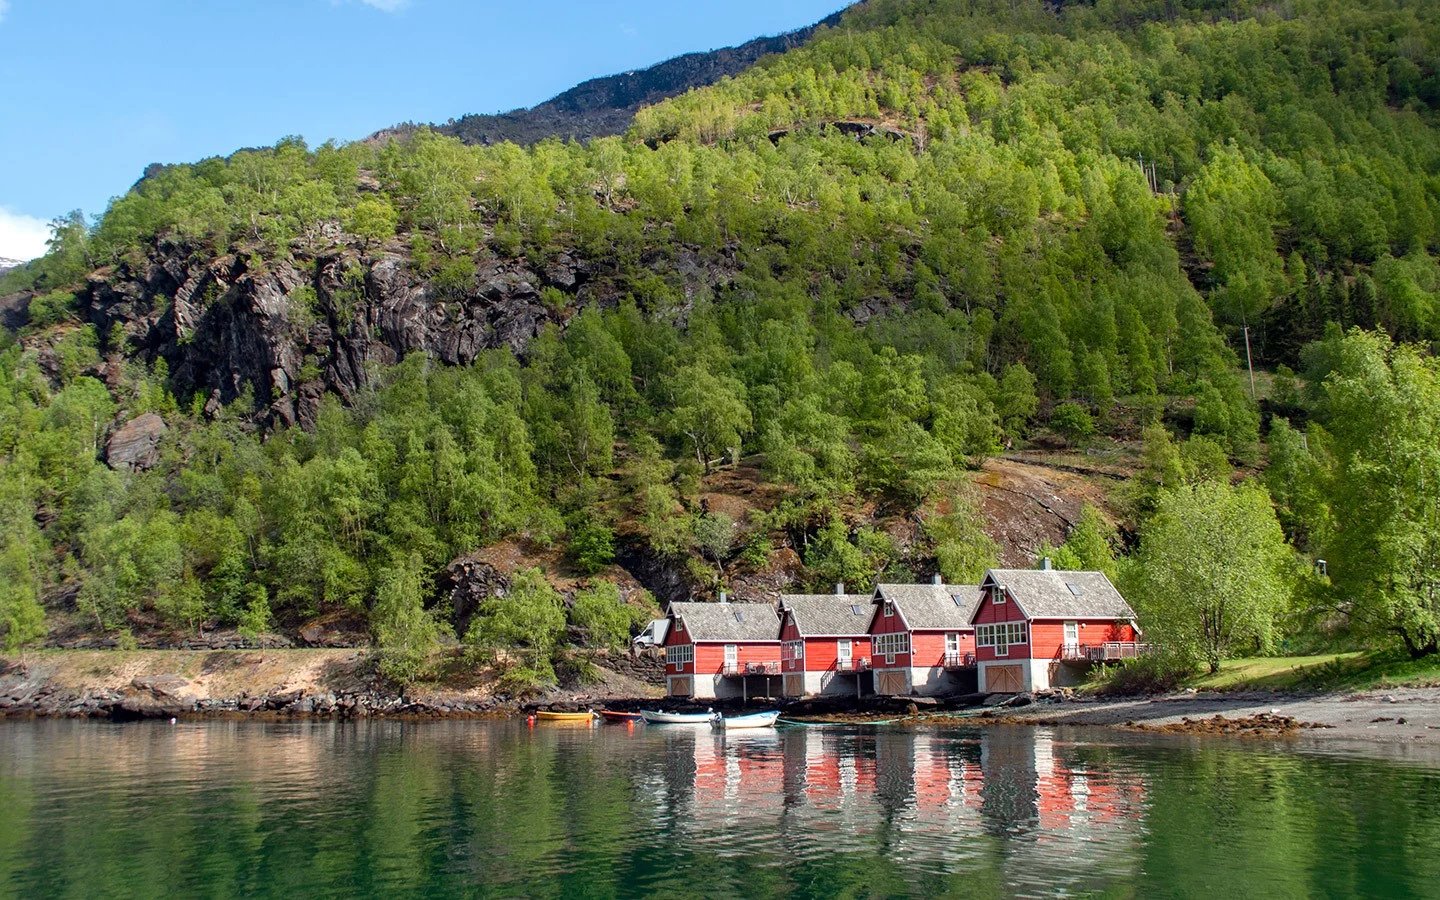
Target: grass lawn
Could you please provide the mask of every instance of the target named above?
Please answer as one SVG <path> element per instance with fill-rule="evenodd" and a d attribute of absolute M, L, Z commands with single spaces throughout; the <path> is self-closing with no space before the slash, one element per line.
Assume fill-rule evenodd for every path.
<path fill-rule="evenodd" d="M 1440 686 L 1440 656 L 1414 661 L 1402 655 L 1350 652 L 1303 657 L 1257 658 L 1236 659 L 1223 662 L 1219 672 L 1196 677 L 1189 683 L 1196 688 L 1215 690 L 1257 689 L 1286 690 L 1354 691 L 1399 686 Z"/>

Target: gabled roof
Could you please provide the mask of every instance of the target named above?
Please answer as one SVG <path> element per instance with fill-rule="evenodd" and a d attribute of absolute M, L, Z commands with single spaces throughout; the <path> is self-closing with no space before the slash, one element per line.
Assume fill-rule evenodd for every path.
<path fill-rule="evenodd" d="M 690 641 L 764 641 L 777 642 L 779 638 L 779 619 L 773 607 L 768 603 L 673 602 L 669 608 L 670 617 L 683 620 Z"/>
<path fill-rule="evenodd" d="M 870 621 L 874 611 L 871 594 L 827 594 L 787 595 L 781 594 L 780 601 L 782 611 L 789 610 L 800 634 L 805 637 L 824 636 L 835 636 L 844 637 L 867 634 Z"/>
<path fill-rule="evenodd" d="M 967 629 L 971 627 L 971 620 L 980 602 L 980 585 L 975 585 L 933 584 L 882 584 L 877 586 L 876 599 L 892 602 L 899 611 L 910 630 Z"/>
<path fill-rule="evenodd" d="M 1103 572 L 1035 569 L 992 569 L 987 572 L 983 587 L 995 584 L 1003 587 L 1019 605 L 1028 618 L 1081 618 L 1134 619 L 1136 614 Z"/>

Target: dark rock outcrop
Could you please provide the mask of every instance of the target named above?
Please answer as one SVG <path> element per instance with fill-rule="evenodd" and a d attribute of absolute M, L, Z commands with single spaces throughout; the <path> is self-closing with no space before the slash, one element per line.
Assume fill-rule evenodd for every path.
<path fill-rule="evenodd" d="M 494 115 L 468 115 L 434 130 L 457 137 L 466 143 L 487 145 L 508 141 L 525 146 L 553 136 L 581 140 L 625 133 L 640 108 L 741 73 L 766 55 L 785 52 L 806 42 L 820 26 L 836 26 L 842 17 L 839 11 L 819 23 L 777 36 L 758 38 L 736 47 L 681 55 L 647 68 L 589 80 L 535 107 Z M 379 141 L 414 130 L 415 126 L 401 126 L 373 134 L 371 141 Z"/>
<path fill-rule="evenodd" d="M 159 442 L 168 428 L 159 415 L 152 412 L 143 414 L 127 422 L 112 434 L 106 445 L 106 462 L 112 469 L 131 472 L 148 470 L 159 461 Z"/>

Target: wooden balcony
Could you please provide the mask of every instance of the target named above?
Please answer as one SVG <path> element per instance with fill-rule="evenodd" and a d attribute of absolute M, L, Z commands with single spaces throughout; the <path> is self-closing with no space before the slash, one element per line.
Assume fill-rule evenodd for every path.
<path fill-rule="evenodd" d="M 782 675 L 781 664 L 777 661 L 771 662 L 723 663 L 722 674 L 726 676 L 740 677 L 750 675 Z"/>
<path fill-rule="evenodd" d="M 976 664 L 975 655 L 972 653 L 948 652 L 944 655 L 943 666 L 946 670 L 953 669 L 973 668 Z"/>
<path fill-rule="evenodd" d="M 1153 650 L 1153 644 L 1138 642 L 1106 642 L 1096 645 L 1067 645 L 1062 647 L 1059 658 L 1064 661 L 1089 662 L 1108 662 L 1134 658 L 1150 654 Z"/>
<path fill-rule="evenodd" d="M 836 670 L 838 673 L 851 674 L 867 671 L 871 668 L 869 657 L 854 657 L 849 659 L 838 659 L 836 663 Z"/>

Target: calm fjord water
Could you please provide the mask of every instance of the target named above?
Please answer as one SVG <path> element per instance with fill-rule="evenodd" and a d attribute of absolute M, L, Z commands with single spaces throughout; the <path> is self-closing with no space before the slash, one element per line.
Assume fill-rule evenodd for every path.
<path fill-rule="evenodd" d="M 1440 896 L 1440 771 L 1379 761 L 1299 754 L 1256 745 L 1141 742 L 1103 733 L 1008 728 L 935 730 L 799 729 L 735 738 L 682 727 L 542 726 L 508 721 L 344 724 L 0 722 L 0 895 L 23 897 L 174 896 L 927 896 Z"/>

